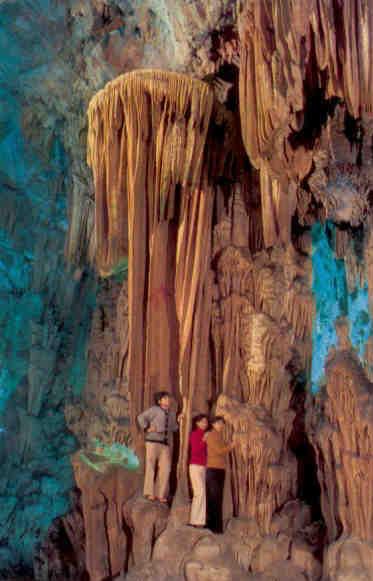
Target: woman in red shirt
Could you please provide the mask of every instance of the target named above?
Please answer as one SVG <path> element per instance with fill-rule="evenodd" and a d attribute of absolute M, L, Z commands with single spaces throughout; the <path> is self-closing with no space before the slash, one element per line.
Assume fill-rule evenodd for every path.
<path fill-rule="evenodd" d="M 190 516 L 190 525 L 199 528 L 203 528 L 206 523 L 206 475 L 207 453 L 207 445 L 204 439 L 205 433 L 208 427 L 208 420 L 207 416 L 203 414 L 199 414 L 193 420 L 193 429 L 190 435 L 189 442 L 189 472 L 193 493 L 193 497 Z"/>

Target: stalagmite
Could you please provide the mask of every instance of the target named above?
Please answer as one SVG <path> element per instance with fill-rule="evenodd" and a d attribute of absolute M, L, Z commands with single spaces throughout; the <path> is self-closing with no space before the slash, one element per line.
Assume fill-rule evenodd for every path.
<path fill-rule="evenodd" d="M 250 218 L 240 201 L 241 189 L 237 188 L 230 214 L 223 215 L 214 229 L 214 256 L 216 263 L 217 284 L 212 321 L 212 335 L 214 343 L 215 375 L 222 394 L 218 399 L 216 411 L 226 419 L 230 435 L 238 441 L 232 460 L 232 479 L 233 513 L 243 518 L 254 519 L 262 535 L 270 534 L 273 515 L 288 501 L 295 497 L 297 486 L 296 460 L 289 447 L 289 439 L 295 415 L 291 407 L 293 389 L 287 367 L 298 364 L 300 373 L 310 368 L 313 302 L 309 288 L 311 271 L 309 259 L 300 256 L 291 245 L 286 249 L 274 249 L 270 252 L 262 251 L 254 255 L 249 251 L 246 235 Z"/>
<path fill-rule="evenodd" d="M 140 482 L 139 475 L 135 473 L 129 473 L 122 468 L 113 467 L 104 475 L 89 468 L 81 459 L 79 453 L 73 458 L 74 473 L 77 485 L 82 493 L 82 504 L 85 532 L 85 545 L 86 567 L 92 581 L 99 581 L 120 574 L 127 559 L 130 551 L 127 534 L 123 528 L 123 517 L 122 513 L 124 504 L 136 491 Z"/>
<path fill-rule="evenodd" d="M 331 353 L 326 370 L 326 389 L 318 398 L 316 407 L 309 414 L 309 431 L 316 451 L 321 491 L 322 508 L 327 527 L 328 540 L 331 544 L 327 552 L 324 570 L 326 578 L 337 578 L 341 570 L 358 578 L 371 577 L 373 526 L 373 507 L 371 490 L 372 470 L 373 412 L 372 400 L 373 386 L 366 376 L 356 354 L 352 350 L 349 335 L 348 323 L 344 319 L 337 321 L 337 330 L 339 337 L 338 349 Z M 360 555 L 358 559 L 350 557 L 357 550 Z"/>
<path fill-rule="evenodd" d="M 238 442 L 238 446 L 235 451 L 233 464 L 234 482 L 233 494 L 236 514 L 254 519 L 258 524 L 262 534 L 270 533 L 270 526 L 274 513 L 289 500 L 295 497 L 297 484 L 296 463 L 295 458 L 286 449 L 286 441 L 289 434 L 281 434 L 282 430 L 275 419 L 263 406 L 240 403 L 224 395 L 219 398 L 217 411 L 223 416 L 232 428 Z M 294 414 L 288 410 L 286 417 L 287 425 L 291 427 Z"/>

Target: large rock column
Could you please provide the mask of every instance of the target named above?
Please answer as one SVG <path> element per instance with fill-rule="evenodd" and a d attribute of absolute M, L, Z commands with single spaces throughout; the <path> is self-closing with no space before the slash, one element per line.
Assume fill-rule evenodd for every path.
<path fill-rule="evenodd" d="M 108 274 L 128 252 L 129 264 L 129 385 L 133 434 L 136 438 L 135 419 L 138 413 L 152 402 L 152 393 L 165 387 L 183 400 L 184 411 L 188 411 L 192 404 L 194 386 L 202 374 L 208 384 L 208 373 L 201 374 L 201 369 L 206 363 L 200 339 L 208 333 L 211 293 L 209 289 L 208 266 L 213 196 L 207 180 L 204 148 L 213 104 L 213 94 L 206 84 L 180 75 L 158 71 L 137 71 L 120 77 L 111 83 L 92 100 L 89 111 L 89 141 L 88 160 L 93 170 L 96 194 L 97 267 L 102 274 Z M 190 429 L 188 419 L 183 431 Z M 182 447 L 184 458 L 187 451 Z"/>

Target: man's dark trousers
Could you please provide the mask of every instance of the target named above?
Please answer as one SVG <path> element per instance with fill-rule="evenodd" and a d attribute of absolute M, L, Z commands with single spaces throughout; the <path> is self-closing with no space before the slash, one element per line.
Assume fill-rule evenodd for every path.
<path fill-rule="evenodd" d="M 222 514 L 223 496 L 225 477 L 225 470 L 217 468 L 207 468 L 206 477 L 207 510 L 207 526 L 213 533 L 223 533 L 223 521 Z"/>

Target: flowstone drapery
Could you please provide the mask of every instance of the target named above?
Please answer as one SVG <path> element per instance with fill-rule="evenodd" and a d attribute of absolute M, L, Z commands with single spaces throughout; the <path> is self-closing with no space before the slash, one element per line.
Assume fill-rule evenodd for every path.
<path fill-rule="evenodd" d="M 350 118 L 361 119 L 363 127 L 369 125 L 373 112 L 373 100 L 371 88 L 373 83 L 373 66 L 370 56 L 373 45 L 373 15 L 369 2 L 350 0 L 302 0 L 295 2 L 288 0 L 263 1 L 243 0 L 238 18 L 241 43 L 240 61 L 240 108 L 243 139 L 251 161 L 260 170 L 265 244 L 269 246 L 290 240 L 290 220 L 296 209 L 303 179 L 310 173 L 314 159 L 320 145 L 319 139 L 321 127 L 326 121 L 338 101 L 343 101 Z"/>
<path fill-rule="evenodd" d="M 165 387 L 179 396 L 177 386 L 181 386 L 180 397 L 187 396 L 191 370 L 197 363 L 198 354 L 190 350 L 192 333 L 199 332 L 200 321 L 196 313 L 203 305 L 208 253 L 209 235 L 212 210 L 212 194 L 207 182 L 204 150 L 213 102 L 212 92 L 207 85 L 175 74 L 153 71 L 129 73 L 111 83 L 92 100 L 89 111 L 90 126 L 88 160 L 93 170 L 96 194 L 97 267 L 106 275 L 129 250 L 129 361 L 128 370 L 132 420 L 150 402 L 155 391 Z"/>

